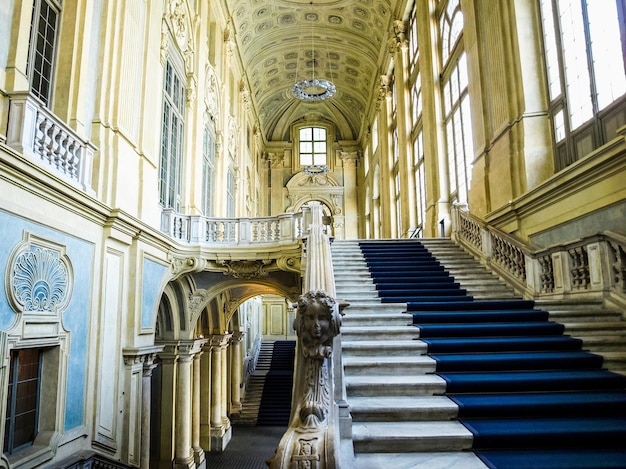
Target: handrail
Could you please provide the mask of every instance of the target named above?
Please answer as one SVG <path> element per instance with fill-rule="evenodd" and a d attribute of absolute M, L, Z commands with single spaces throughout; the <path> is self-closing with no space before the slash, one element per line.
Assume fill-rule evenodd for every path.
<path fill-rule="evenodd" d="M 336 387 L 343 388 L 343 381 L 337 378 L 342 369 L 340 358 L 340 329 L 341 323 L 340 308 L 335 298 L 335 286 L 329 237 L 323 224 L 321 205 L 309 204 L 304 213 L 306 237 L 304 245 L 303 258 L 304 271 L 303 286 L 305 293 L 299 298 L 294 326 L 297 336 L 292 405 L 289 426 L 282 438 L 274 456 L 267 461 L 271 469 L 286 469 L 294 467 L 316 467 L 320 469 L 332 469 L 340 467 L 340 434 L 341 392 Z"/>
<path fill-rule="evenodd" d="M 96 149 L 90 142 L 82 138 L 71 128 L 42 104 L 37 98 L 28 93 L 16 93 L 8 95 L 10 102 L 9 109 L 7 135 L 7 145 L 19 151 L 26 156 L 34 159 L 39 163 L 43 163 L 46 167 L 90 194 L 94 193 L 91 185 L 94 154 Z"/>
<path fill-rule="evenodd" d="M 519 292 L 527 297 L 538 299 L 547 299 L 554 297 L 564 298 L 569 297 L 596 299 L 618 306 L 626 307 L 626 236 L 608 231 L 597 233 L 577 240 L 540 249 L 534 249 L 520 240 L 489 225 L 471 214 L 463 206 L 454 206 L 452 212 L 452 238 L 513 285 Z"/>

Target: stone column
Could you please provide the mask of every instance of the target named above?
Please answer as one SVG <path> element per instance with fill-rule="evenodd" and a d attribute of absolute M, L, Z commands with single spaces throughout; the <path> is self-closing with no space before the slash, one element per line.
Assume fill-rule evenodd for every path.
<path fill-rule="evenodd" d="M 141 432 L 140 468 L 149 467 L 150 459 L 150 441 L 151 419 L 151 389 L 152 371 L 157 366 L 154 362 L 155 354 L 146 355 L 143 367 L 142 384 L 142 407 Z"/>
<path fill-rule="evenodd" d="M 162 467 L 166 464 L 170 468 L 175 454 L 173 445 L 175 440 L 174 413 L 175 401 L 174 401 L 176 381 L 176 371 L 178 359 L 177 346 L 169 343 L 165 346 L 165 350 L 159 354 L 161 361 L 161 400 L 160 404 L 161 414 L 161 422 L 159 448 L 159 466 Z"/>
<path fill-rule="evenodd" d="M 219 352 L 221 363 L 221 389 L 222 405 L 220 406 L 221 410 L 221 421 L 226 431 L 230 428 L 230 422 L 228 415 L 229 408 L 228 407 L 229 400 L 228 385 L 229 378 L 228 367 L 228 359 L 227 352 L 231 336 L 230 334 L 224 346 Z"/>
<path fill-rule="evenodd" d="M 230 425 L 225 424 L 224 419 L 226 412 L 226 402 L 224 385 L 223 357 L 225 349 L 231 336 L 231 333 L 211 335 L 211 410 L 210 423 L 211 451 L 223 451 L 227 445 L 230 439 Z"/>
<path fill-rule="evenodd" d="M 242 407 L 241 398 L 242 366 L 242 341 L 244 337 L 244 332 L 238 331 L 234 331 L 231 340 L 231 413 L 239 413 Z"/>
<path fill-rule="evenodd" d="M 153 362 L 159 352 L 163 352 L 163 346 L 150 346 L 138 348 L 124 348 L 123 353 L 125 363 L 131 372 L 125 392 L 127 400 L 125 404 L 130 410 L 125 428 L 128 433 L 127 443 L 128 447 L 126 451 L 128 457 L 127 464 L 134 465 L 139 464 L 139 467 L 149 467 L 150 457 L 150 425 L 151 403 L 151 383 L 152 371 L 157 365 Z M 131 413 L 135 415 L 131 419 Z"/>
<path fill-rule="evenodd" d="M 211 394 L 210 390 L 212 385 L 211 370 L 211 348 L 209 344 L 205 348 L 205 353 L 202 354 L 200 358 L 200 367 L 201 371 L 200 382 L 200 389 L 205 391 L 201 393 L 199 416 L 200 424 L 200 445 L 207 451 L 211 451 L 210 424 L 211 407 L 212 405 Z"/>
<path fill-rule="evenodd" d="M 396 90 L 397 121 L 399 154 L 400 176 L 402 233 L 398 233 L 399 237 L 408 237 L 412 233 L 408 230 L 416 229 L 417 217 L 416 188 L 413 172 L 413 154 L 411 137 L 412 125 L 412 115 L 410 105 L 411 99 L 408 85 L 410 76 L 409 65 L 409 47 L 406 35 L 406 22 L 397 19 L 394 23 L 395 41 L 395 56 L 394 79 Z"/>
<path fill-rule="evenodd" d="M 344 222 L 345 229 L 344 234 L 344 239 L 359 239 L 358 225 L 357 190 L 357 165 L 358 155 L 356 151 L 352 152 L 341 152 L 341 158 L 343 162 L 344 206 L 345 219 Z"/>
<path fill-rule="evenodd" d="M 204 451 L 200 443 L 200 432 L 201 418 L 200 414 L 201 390 L 201 364 L 202 348 L 207 341 L 205 340 L 199 340 L 197 345 L 201 349 L 193 356 L 193 364 L 192 368 L 193 372 L 192 391 L 193 400 L 192 405 L 192 445 L 194 457 L 194 461 L 199 468 L 205 460 L 205 456 Z"/>
<path fill-rule="evenodd" d="M 196 467 L 191 446 L 192 402 L 192 389 L 191 374 L 192 364 L 194 356 L 193 345 L 189 343 L 181 343 L 179 346 L 179 354 L 177 380 L 176 395 L 176 411 L 175 420 L 176 424 L 175 439 L 175 450 L 174 469 L 190 469 Z"/>

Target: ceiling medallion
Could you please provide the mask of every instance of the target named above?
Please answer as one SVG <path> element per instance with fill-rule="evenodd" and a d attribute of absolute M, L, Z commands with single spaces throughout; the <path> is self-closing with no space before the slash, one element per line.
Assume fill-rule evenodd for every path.
<path fill-rule="evenodd" d="M 336 92 L 336 87 L 332 82 L 323 79 L 314 78 L 310 80 L 303 80 L 295 83 L 292 89 L 292 93 L 295 98 L 305 101 L 321 101 L 332 97 Z"/>
<path fill-rule="evenodd" d="M 311 165 L 303 167 L 302 171 L 306 174 L 311 176 L 328 174 L 327 173 L 329 172 L 329 168 L 327 166 L 323 165 Z"/>

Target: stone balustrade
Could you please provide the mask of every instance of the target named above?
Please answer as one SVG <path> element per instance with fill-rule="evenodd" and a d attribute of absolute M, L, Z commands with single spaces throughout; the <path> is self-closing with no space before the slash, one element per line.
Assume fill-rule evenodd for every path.
<path fill-rule="evenodd" d="M 48 109 L 35 97 L 27 93 L 18 93 L 10 95 L 10 103 L 7 133 L 7 145 L 40 164 L 90 194 L 94 193 L 91 184 L 94 154 L 96 149 L 91 143 L 81 137 L 71 128 Z"/>
<path fill-rule="evenodd" d="M 458 206 L 453 209 L 453 239 L 468 250 L 496 272 L 511 283 L 522 293 L 533 298 L 565 297 L 572 296 L 599 299 L 626 305 L 626 236 L 610 232 L 602 232 L 570 242 L 534 250 L 517 239 L 489 226 Z"/>
<path fill-rule="evenodd" d="M 162 209 L 161 231 L 180 242 L 189 244 L 228 245 L 244 245 L 266 243 L 292 242 L 302 238 L 305 233 L 302 220 L 302 214 L 287 213 L 274 217 L 242 218 L 223 218 L 207 217 L 199 215 L 184 215 L 177 213 L 172 209 Z"/>

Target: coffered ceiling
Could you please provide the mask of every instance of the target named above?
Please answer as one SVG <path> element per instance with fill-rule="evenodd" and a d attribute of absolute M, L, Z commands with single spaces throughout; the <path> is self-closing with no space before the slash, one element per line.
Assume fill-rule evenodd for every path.
<path fill-rule="evenodd" d="M 284 140 L 288 135 L 289 125 L 300 118 L 313 115 L 329 119 L 337 125 L 339 140 L 357 140 L 363 130 L 363 123 L 378 93 L 380 71 L 378 66 L 386 61 L 390 26 L 398 14 L 399 0 L 264 0 L 225 0 L 233 23 L 234 34 L 246 75 L 251 98 L 259 116 L 261 129 L 268 141 Z M 291 94 L 294 83 L 313 78 L 329 80 L 336 86 L 336 94 L 328 100 L 310 102 L 297 99 Z"/>

